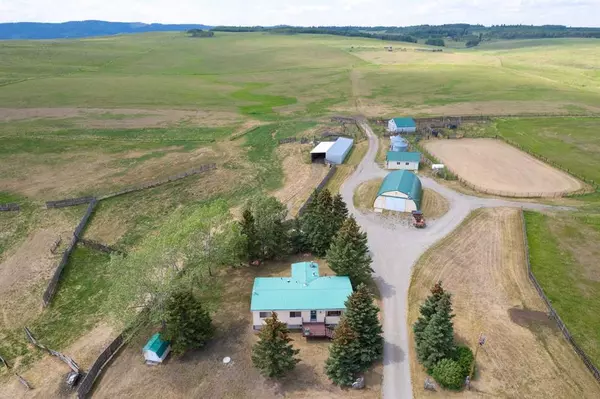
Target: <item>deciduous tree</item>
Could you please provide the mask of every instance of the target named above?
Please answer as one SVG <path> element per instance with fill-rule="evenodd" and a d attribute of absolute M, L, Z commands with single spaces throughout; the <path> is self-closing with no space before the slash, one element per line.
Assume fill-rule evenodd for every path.
<path fill-rule="evenodd" d="M 272 317 L 265 319 L 265 324 L 262 328 L 259 334 L 259 341 L 254 345 L 252 353 L 252 360 L 254 365 L 265 377 L 272 378 L 279 378 L 295 368 L 296 365 L 300 360 L 295 357 L 299 352 L 299 350 L 294 349 L 291 343 L 293 341 L 289 336 L 289 332 L 286 324 L 279 321 L 276 313 L 273 313 Z"/>
<path fill-rule="evenodd" d="M 259 249 L 259 256 L 261 260 L 271 259 L 288 252 L 288 237 L 285 222 L 287 214 L 287 207 L 274 197 L 259 196 L 250 200 L 247 205 L 247 207 L 253 215 Z"/>

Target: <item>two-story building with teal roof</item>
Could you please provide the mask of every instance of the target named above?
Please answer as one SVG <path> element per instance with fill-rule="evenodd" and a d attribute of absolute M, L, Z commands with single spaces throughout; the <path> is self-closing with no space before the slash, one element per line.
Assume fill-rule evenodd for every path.
<path fill-rule="evenodd" d="M 388 131 L 392 133 L 412 133 L 416 132 L 416 124 L 415 119 L 406 117 L 399 118 L 394 118 L 388 121 Z"/>
<path fill-rule="evenodd" d="M 265 319 L 271 317 L 273 312 L 276 312 L 279 320 L 287 324 L 289 329 L 302 329 L 306 336 L 326 336 L 327 327 L 335 327 L 339 322 L 341 316 L 345 310 L 345 302 L 352 291 L 350 280 L 347 276 L 320 276 L 318 264 L 313 262 L 292 263 L 290 277 L 277 277 L 255 278 L 251 300 L 251 310 L 253 317 L 253 326 L 254 330 L 260 330 L 264 324 Z"/>
<path fill-rule="evenodd" d="M 420 209 L 422 196 L 422 186 L 420 180 L 414 173 L 404 170 L 399 170 L 390 173 L 385 177 L 381 185 L 374 203 L 374 208 L 375 212 L 381 212 L 384 210 L 388 210 L 400 212 L 411 212 Z"/>

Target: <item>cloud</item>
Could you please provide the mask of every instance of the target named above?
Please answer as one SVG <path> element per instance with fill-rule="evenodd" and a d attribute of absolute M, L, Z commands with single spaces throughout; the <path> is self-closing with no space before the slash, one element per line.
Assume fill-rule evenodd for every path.
<path fill-rule="evenodd" d="M 280 24 L 307 25 L 404 25 L 453 23 L 460 22 L 490 24 L 558 24 L 574 26 L 594 26 L 598 24 L 597 17 L 600 13 L 600 0 L 383 0 L 170 0 L 0 0 L 0 22 L 27 21 L 57 22 L 70 20 L 99 19 L 114 21 L 128 21 L 178 23 L 192 23 L 240 25 L 275 25 Z"/>

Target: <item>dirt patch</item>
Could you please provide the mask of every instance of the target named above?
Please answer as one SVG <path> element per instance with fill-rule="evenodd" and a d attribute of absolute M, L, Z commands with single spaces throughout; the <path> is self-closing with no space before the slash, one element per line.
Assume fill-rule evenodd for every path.
<path fill-rule="evenodd" d="M 424 215 L 427 220 L 433 219 L 437 219 L 441 217 L 447 213 L 449 209 L 449 202 L 441 195 L 435 191 L 430 189 L 423 189 L 423 196 L 421 205 L 421 209 Z"/>
<path fill-rule="evenodd" d="M 77 118 L 74 122 L 76 126 L 84 128 L 131 128 L 164 127 L 181 123 L 196 126 L 224 126 L 232 124 L 240 119 L 239 115 L 233 112 L 215 111 L 163 109 L 111 109 L 89 108 L 0 108 L 0 122 L 7 122 L 19 120 L 45 118 L 54 119 Z"/>
<path fill-rule="evenodd" d="M 144 366 L 140 349 L 152 331 L 148 331 L 124 349 L 106 371 L 96 388 L 94 397 L 101 398 L 129 397 L 134 398 L 159 397 L 164 398 L 198 398 L 203 397 L 230 398 L 380 398 L 382 367 L 378 366 L 366 375 L 367 387 L 364 391 L 343 390 L 331 384 L 324 375 L 324 361 L 328 355 L 329 341 L 307 341 L 298 333 L 292 334 L 294 346 L 300 350 L 301 362 L 293 372 L 280 382 L 269 381 L 263 378 L 252 365 L 251 348 L 257 338 L 251 328 L 251 316 L 249 310 L 251 288 L 255 277 L 289 275 L 290 262 L 267 263 L 258 268 L 246 268 L 226 270 L 221 277 L 226 285 L 223 300 L 214 316 L 214 322 L 217 327 L 217 337 L 203 350 L 190 352 L 181 358 L 169 358 L 165 365 L 154 367 Z M 232 363 L 224 366 L 222 359 L 226 356 L 231 357 Z"/>
<path fill-rule="evenodd" d="M 491 139 L 461 139 L 459 140 L 433 140 L 427 141 L 423 144 L 432 154 L 446 164 L 448 168 L 479 191 L 498 195 L 531 197 L 538 196 L 553 197 L 582 190 L 585 186 L 576 179 L 499 140 Z"/>
<path fill-rule="evenodd" d="M 426 373 L 415 359 L 413 329 L 409 329 L 411 371 L 414 397 L 479 397 L 483 396 L 521 398 L 571 397 L 594 398 L 600 396 L 600 387 L 559 331 L 539 322 L 535 329 L 522 327 L 511 320 L 510 309 L 528 309 L 527 313 L 520 312 L 520 317 L 545 314 L 545 305 L 527 277 L 521 219 L 518 210 L 506 208 L 477 210 L 453 233 L 427 252 L 415 266 L 409 291 L 409 326 L 417 319 L 420 305 L 435 282 L 442 279 L 445 288 L 452 293 L 454 312 L 454 328 L 458 341 L 474 349 L 479 335 L 482 331 L 487 337 L 486 345 L 479 351 L 477 359 L 478 376 L 472 384 L 473 390 L 456 394 L 444 391 L 434 394 L 424 393 L 422 386 Z"/>
<path fill-rule="evenodd" d="M 517 324 L 523 327 L 530 328 L 541 325 L 551 328 L 557 328 L 556 322 L 549 317 L 548 313 L 540 311 L 536 311 L 525 309 L 516 308 L 512 308 L 507 311 L 512 322 Z"/>
<path fill-rule="evenodd" d="M 72 397 L 72 391 L 64 383 L 65 378 L 70 370 L 68 366 L 55 357 L 49 355 L 45 356 L 21 375 L 35 388 L 29 392 L 25 390 L 16 377 L 12 377 L 1 387 L 3 397 L 10 398 L 41 398 Z M 86 370 L 91 366 L 97 357 L 104 349 L 118 334 L 110 325 L 103 323 L 98 325 L 62 352 L 75 360 L 80 367 Z M 38 337 L 42 342 L 44 337 Z M 30 350 L 39 350 L 33 348 Z"/>
<path fill-rule="evenodd" d="M 283 203 L 287 205 L 290 216 L 295 216 L 300 208 L 325 176 L 329 170 L 325 165 L 319 164 L 313 164 L 308 162 L 308 155 L 311 145 L 288 144 L 277 147 L 277 155 L 281 161 L 284 174 L 284 186 L 272 194 Z"/>

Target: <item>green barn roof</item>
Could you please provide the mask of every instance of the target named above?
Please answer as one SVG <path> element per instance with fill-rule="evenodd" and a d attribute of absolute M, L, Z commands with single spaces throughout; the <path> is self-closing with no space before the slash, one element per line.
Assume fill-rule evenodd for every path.
<path fill-rule="evenodd" d="M 150 351 L 155 353 L 159 358 L 163 356 L 164 352 L 166 351 L 170 344 L 168 341 L 164 341 L 160 338 L 160 334 L 158 332 L 152 336 L 143 349 L 145 351 Z"/>
<path fill-rule="evenodd" d="M 379 190 L 377 196 L 385 196 L 386 192 L 398 191 L 405 194 L 416 203 L 418 210 L 420 207 L 422 196 L 422 187 L 419 178 L 412 172 L 404 170 L 399 170 L 390 173 L 385 177 Z"/>
<path fill-rule="evenodd" d="M 398 128 L 416 127 L 416 124 L 413 118 L 409 118 L 405 117 L 403 118 L 393 118 L 393 119 L 395 123 Z"/>
<path fill-rule="evenodd" d="M 407 152 L 393 151 L 389 151 L 386 158 L 388 161 L 397 162 L 420 162 L 421 157 L 421 153 L 417 152 Z"/>
<path fill-rule="evenodd" d="M 345 301 L 352 292 L 352 287 L 348 276 L 320 276 L 318 264 L 311 262 L 293 263 L 291 277 L 279 277 L 255 278 L 251 301 L 251 311 L 307 310 L 322 309 L 345 309 Z"/>

